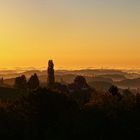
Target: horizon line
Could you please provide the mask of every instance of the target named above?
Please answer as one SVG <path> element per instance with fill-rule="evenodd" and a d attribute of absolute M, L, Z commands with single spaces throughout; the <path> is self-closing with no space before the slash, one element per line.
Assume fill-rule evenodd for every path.
<path fill-rule="evenodd" d="M 79 67 L 75 68 L 69 67 L 71 68 L 65 67 L 56 67 L 55 69 L 56 71 L 61 70 L 99 70 L 97 69 L 102 70 L 108 70 L 106 69 L 111 70 L 140 70 L 140 67 L 109 67 L 105 66 L 103 67 Z M 23 71 L 38 70 L 43 71 L 47 69 L 47 67 L 9 67 L 11 68 L 2 67 L 1 69 L 0 67 L 0 71 L 5 71 L 3 70 L 7 71 L 5 70 L 14 71 L 14 70 L 17 71 L 15 70 L 19 71 Z"/>

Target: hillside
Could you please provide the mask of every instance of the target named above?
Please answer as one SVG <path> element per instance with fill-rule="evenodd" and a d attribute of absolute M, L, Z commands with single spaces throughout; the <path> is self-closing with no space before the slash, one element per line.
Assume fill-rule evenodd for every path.
<path fill-rule="evenodd" d="M 10 99 L 14 99 L 14 100 L 20 96 L 19 91 L 13 88 L 4 87 L 0 87 L 0 98 L 1 100 Z"/>
<path fill-rule="evenodd" d="M 114 83 L 119 87 L 124 88 L 135 88 L 133 89 L 138 88 L 140 88 L 140 78 L 135 78 L 137 79 L 128 79 L 118 82 Z"/>

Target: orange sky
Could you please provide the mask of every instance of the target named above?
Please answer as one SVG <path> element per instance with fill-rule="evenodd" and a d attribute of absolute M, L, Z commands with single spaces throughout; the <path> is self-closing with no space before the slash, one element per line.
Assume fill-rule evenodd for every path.
<path fill-rule="evenodd" d="M 13 0 L 12 2 L 9 0 L 2 0 L 0 3 L 0 20 L 1 18 L 0 27 L 0 68 L 29 67 L 36 67 L 34 68 L 46 67 L 48 59 L 54 59 L 56 68 L 76 69 L 81 68 L 95 67 L 126 68 L 140 68 L 140 7 L 140 2 L 137 0 L 88 0 L 50 0 Z"/>

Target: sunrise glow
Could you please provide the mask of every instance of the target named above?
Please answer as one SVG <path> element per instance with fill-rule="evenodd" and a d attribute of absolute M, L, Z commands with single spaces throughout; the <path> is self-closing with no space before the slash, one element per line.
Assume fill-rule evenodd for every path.
<path fill-rule="evenodd" d="M 2 0 L 0 4 L 0 68 L 27 67 L 33 67 L 38 68 L 46 66 L 49 58 L 55 60 L 56 68 L 76 69 L 81 68 L 95 67 L 136 68 L 140 67 L 140 18 L 140 0 L 67 0 L 6 0 Z"/>

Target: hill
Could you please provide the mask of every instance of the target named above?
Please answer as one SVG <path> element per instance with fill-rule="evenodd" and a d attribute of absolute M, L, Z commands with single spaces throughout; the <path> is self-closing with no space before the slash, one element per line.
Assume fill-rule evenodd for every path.
<path fill-rule="evenodd" d="M 131 88 L 135 89 L 140 88 L 140 78 L 135 78 L 137 79 L 128 79 L 118 82 L 114 83 L 119 87 L 124 88 Z"/>
<path fill-rule="evenodd" d="M 106 74 L 104 75 L 100 75 L 100 77 L 109 78 L 113 80 L 114 81 L 120 81 L 128 79 L 124 76 L 126 75 L 118 74 Z"/>
<path fill-rule="evenodd" d="M 108 91 L 108 89 L 113 85 L 111 83 L 103 81 L 95 81 L 88 83 L 90 87 L 96 89 L 98 91 Z"/>

